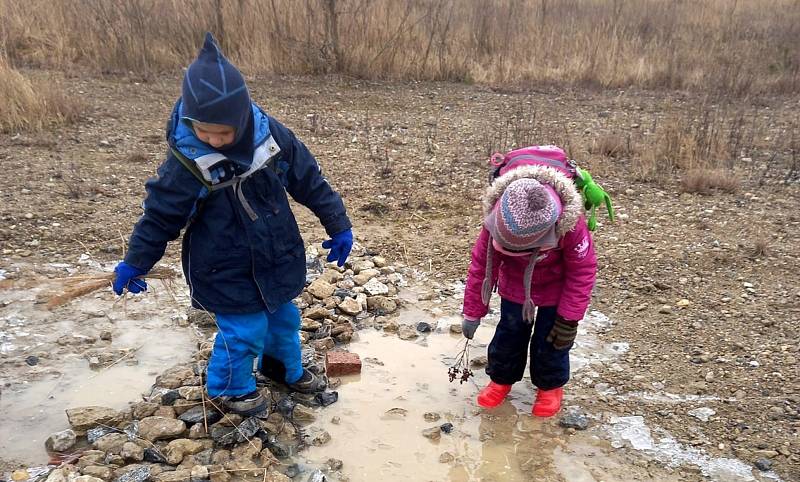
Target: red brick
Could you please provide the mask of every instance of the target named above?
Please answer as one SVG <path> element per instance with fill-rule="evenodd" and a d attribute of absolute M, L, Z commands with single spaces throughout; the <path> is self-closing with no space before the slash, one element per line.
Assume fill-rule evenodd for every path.
<path fill-rule="evenodd" d="M 350 352 L 342 351 L 328 351 L 326 354 L 326 374 L 330 377 L 359 374 L 362 366 L 359 355 Z"/>

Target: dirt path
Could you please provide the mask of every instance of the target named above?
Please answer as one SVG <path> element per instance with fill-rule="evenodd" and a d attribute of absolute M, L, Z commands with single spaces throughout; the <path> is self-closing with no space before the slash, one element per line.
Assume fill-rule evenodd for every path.
<path fill-rule="evenodd" d="M 616 322 L 611 332 L 598 335 L 603 342 L 625 343 L 626 349 L 613 363 L 598 366 L 573 380 L 575 402 L 590 413 L 640 417 L 668 431 L 678 443 L 717 457 L 768 461 L 786 481 L 800 477 L 798 348 L 795 318 L 800 310 L 800 285 L 798 281 L 798 186 L 776 184 L 755 165 L 741 193 L 700 196 L 679 193 L 673 183 L 661 187 L 629 181 L 627 162 L 592 159 L 588 164 L 613 195 L 621 215 L 619 224 L 602 226 L 596 236 L 601 268 L 593 306 Z M 317 155 L 332 183 L 342 192 L 355 221 L 357 236 L 371 249 L 416 268 L 435 282 L 457 281 L 464 276 L 469 251 L 479 223 L 479 200 L 486 181 L 483 159 L 509 134 L 508 113 L 529 111 L 540 120 L 525 134 L 538 140 L 570 144 L 576 157 L 585 157 L 591 141 L 609 133 L 632 132 L 645 136 L 648 125 L 695 99 L 628 92 L 606 95 L 591 92 L 513 93 L 453 84 L 390 84 L 312 79 L 251 79 L 255 99 L 297 133 Z M 180 85 L 172 78 L 148 84 L 78 78 L 66 81 L 72 94 L 84 98 L 91 109 L 85 122 L 51 133 L 0 136 L 0 161 L 8 173 L 0 183 L 0 275 L 10 280 L 36 281 L 28 269 L 17 264 L 36 265 L 37 276 L 48 276 L 48 263 L 77 265 L 84 252 L 100 263 L 109 263 L 121 257 L 123 241 L 139 214 L 143 180 L 152 174 L 164 152 L 163 125 Z M 751 107 L 765 139 L 782 135 L 795 107 L 790 100 L 773 99 Z M 0 368 L 5 385 L 58 366 L 59 358 L 31 368 L 24 361 L 33 352 L 1 351 Z M 62 320 L 32 319 L 62 334 L 76 326 L 77 334 L 99 337 L 99 329 L 82 314 L 73 326 Z M 20 335 L 11 315 L 18 300 L 9 300 L 3 307 L 0 332 Z M 323 239 L 312 217 L 305 212 L 300 219 L 310 243 Z M 715 413 L 705 422 L 688 413 L 705 407 Z M 165 258 L 176 263 L 176 243 Z"/>

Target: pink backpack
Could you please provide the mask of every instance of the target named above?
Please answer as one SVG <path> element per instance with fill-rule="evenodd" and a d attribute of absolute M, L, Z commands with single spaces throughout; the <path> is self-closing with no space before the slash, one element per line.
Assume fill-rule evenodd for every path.
<path fill-rule="evenodd" d="M 529 146 L 510 151 L 505 154 L 499 153 L 493 154 L 489 160 L 490 164 L 494 166 L 491 181 L 517 167 L 529 165 L 534 166 L 543 166 L 555 169 L 574 181 L 576 186 L 583 197 L 585 210 L 589 211 L 587 222 L 589 230 L 594 231 L 597 225 L 596 208 L 604 204 L 608 212 L 609 219 L 613 222 L 615 218 L 614 210 L 611 198 L 592 178 L 589 172 L 578 167 L 575 161 L 568 158 L 564 150 L 554 145 L 545 145 L 543 146 Z"/>
<path fill-rule="evenodd" d="M 510 170 L 523 165 L 537 165 L 544 166 L 556 169 L 564 174 L 570 179 L 574 179 L 577 174 L 577 167 L 574 161 L 569 160 L 564 150 L 554 145 L 546 145 L 542 146 L 530 146 L 510 151 L 504 154 L 500 153 L 494 153 L 490 159 L 490 163 L 496 168 L 493 177 L 498 177 L 504 174 Z"/>

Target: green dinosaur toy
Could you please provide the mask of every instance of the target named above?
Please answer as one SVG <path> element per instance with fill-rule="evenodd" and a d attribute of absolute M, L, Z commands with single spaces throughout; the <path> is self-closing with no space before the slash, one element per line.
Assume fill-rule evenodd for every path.
<path fill-rule="evenodd" d="M 576 168 L 576 174 L 575 183 L 578 189 L 583 194 L 585 209 L 591 213 L 587 224 L 590 231 L 594 231 L 597 225 L 596 212 L 596 208 L 605 203 L 610 221 L 613 222 L 615 218 L 614 211 L 611 198 L 599 185 L 594 182 L 589 172 L 580 168 Z"/>

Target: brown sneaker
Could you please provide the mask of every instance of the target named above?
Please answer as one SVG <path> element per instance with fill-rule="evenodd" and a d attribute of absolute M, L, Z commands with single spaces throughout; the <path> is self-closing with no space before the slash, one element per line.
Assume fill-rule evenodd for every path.
<path fill-rule="evenodd" d="M 299 380 L 292 384 L 288 385 L 289 389 L 302 393 L 309 394 L 324 391 L 327 386 L 327 379 L 323 376 L 318 377 L 307 369 L 303 367 L 303 374 Z"/>
<path fill-rule="evenodd" d="M 246 417 L 254 416 L 262 414 L 267 411 L 268 407 L 267 401 L 260 391 L 255 391 L 248 394 L 229 398 L 223 403 L 228 412 L 237 414 Z"/>

